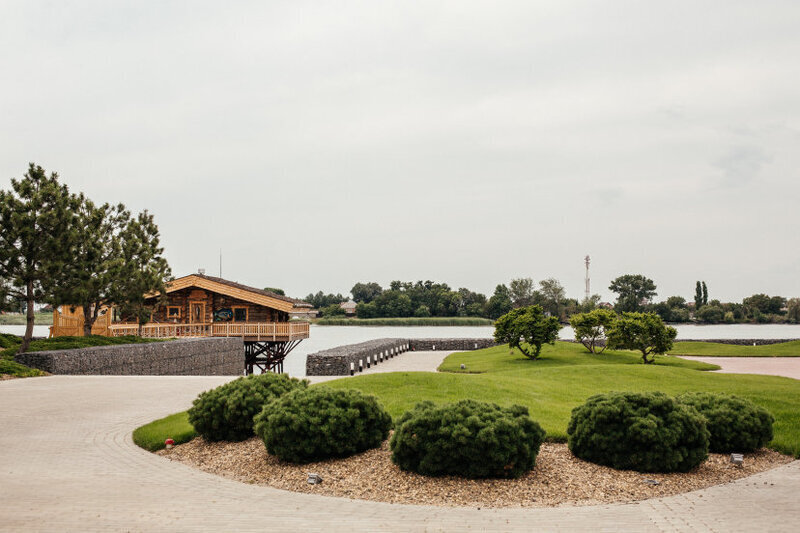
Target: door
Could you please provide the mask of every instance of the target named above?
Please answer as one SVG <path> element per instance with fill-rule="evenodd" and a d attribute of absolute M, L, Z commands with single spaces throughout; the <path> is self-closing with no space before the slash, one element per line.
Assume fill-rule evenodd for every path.
<path fill-rule="evenodd" d="M 193 324 L 200 324 L 205 323 L 205 302 L 190 302 L 190 318 L 189 322 Z"/>

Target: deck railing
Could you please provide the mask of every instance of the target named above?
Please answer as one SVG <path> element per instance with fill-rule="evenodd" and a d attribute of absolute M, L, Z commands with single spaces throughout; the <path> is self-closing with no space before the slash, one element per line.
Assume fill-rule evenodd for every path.
<path fill-rule="evenodd" d="M 242 337 L 260 340 L 274 340 L 278 341 L 304 339 L 309 337 L 309 324 L 305 322 L 251 323 L 229 323 L 168 324 L 157 324 L 151 323 L 143 325 L 141 329 L 141 336 L 149 338 L 196 337 Z M 109 326 L 110 336 L 139 335 L 139 326 L 135 324 L 119 324 Z"/>

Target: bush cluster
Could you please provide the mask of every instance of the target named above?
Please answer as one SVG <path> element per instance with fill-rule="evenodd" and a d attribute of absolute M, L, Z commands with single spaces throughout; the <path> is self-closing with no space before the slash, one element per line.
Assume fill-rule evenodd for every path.
<path fill-rule="evenodd" d="M 309 383 L 305 380 L 301 381 L 284 374 L 265 373 L 243 377 L 199 395 L 188 412 L 189 420 L 199 434 L 209 441 L 217 441 L 221 440 L 234 441 L 244 440 L 253 436 L 253 419 L 256 414 L 260 413 L 264 406 L 276 398 L 293 390 L 307 387 Z"/>
<path fill-rule="evenodd" d="M 255 432 L 264 441 L 267 451 L 285 461 L 301 463 L 333 457 L 346 457 L 378 446 L 387 438 L 392 422 L 391 418 L 373 396 L 367 396 L 356 390 L 335 390 L 323 387 L 294 391 L 268 404 L 255 419 Z"/>
<path fill-rule="evenodd" d="M 438 406 L 430 402 L 423 402 L 401 416 L 396 425 L 395 432 L 391 440 L 392 459 L 401 469 L 434 476 L 451 474 L 472 478 L 498 477 L 515 479 L 532 468 L 545 434 L 544 430 L 528 416 L 528 408 L 516 405 L 506 408 L 497 405 L 471 400 L 462 400 L 452 404 Z"/>
<path fill-rule="evenodd" d="M 709 434 L 705 418 L 692 408 L 682 404 L 660 392 L 643 393 L 625 392 L 614 392 L 592 396 L 582 405 L 574 409 L 567 429 L 569 448 L 574 455 L 587 461 L 620 469 L 648 472 L 683 472 L 691 470 L 707 458 L 709 446 Z"/>
<path fill-rule="evenodd" d="M 748 452 L 761 448 L 771 441 L 773 437 L 773 427 L 774 417 L 766 410 L 757 406 L 748 400 L 731 395 L 700 392 L 682 394 L 677 399 L 679 403 L 693 407 L 706 419 L 710 435 L 709 450 L 716 453 L 739 452 Z"/>

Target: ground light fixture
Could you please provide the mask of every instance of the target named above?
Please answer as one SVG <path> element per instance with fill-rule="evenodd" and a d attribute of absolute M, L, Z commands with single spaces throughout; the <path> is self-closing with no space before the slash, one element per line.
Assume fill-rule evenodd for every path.
<path fill-rule="evenodd" d="M 307 482 L 312 485 L 321 484 L 323 480 L 321 476 L 319 474 L 313 473 L 308 473 Z"/>

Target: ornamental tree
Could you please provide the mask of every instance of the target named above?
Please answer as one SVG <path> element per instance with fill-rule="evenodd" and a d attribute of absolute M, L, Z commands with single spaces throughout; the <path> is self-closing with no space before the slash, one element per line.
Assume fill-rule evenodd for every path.
<path fill-rule="evenodd" d="M 6 296 L 26 302 L 26 328 L 19 351 L 27 351 L 33 334 L 35 301 L 46 300 L 52 293 L 55 281 L 71 259 L 70 248 L 79 231 L 75 223 L 76 197 L 70 194 L 67 186 L 59 182 L 57 173 L 51 173 L 49 178 L 42 167 L 30 163 L 28 171 L 21 180 L 12 179 L 10 191 L 0 191 L 0 277 Z"/>
<path fill-rule="evenodd" d="M 608 330 L 612 327 L 617 316 L 612 310 L 599 308 L 586 313 L 575 314 L 570 319 L 570 323 L 574 330 L 575 334 L 575 339 L 580 342 L 592 353 L 597 353 L 598 346 L 603 346 L 598 353 L 602 353 L 606 348 L 607 342 L 599 342 L 606 339 Z"/>
<path fill-rule="evenodd" d="M 539 357 L 542 345 L 546 343 L 554 344 L 561 326 L 557 318 L 545 316 L 543 309 L 538 304 L 526 307 L 515 309 L 498 318 L 495 323 L 494 339 L 499 343 L 507 343 L 511 349 L 518 348 L 526 357 L 535 360 Z"/>
<path fill-rule="evenodd" d="M 608 340 L 607 345 L 613 349 L 639 350 L 642 354 L 644 364 L 652 364 L 657 354 L 663 354 L 672 348 L 677 332 L 675 328 L 665 325 L 662 319 L 655 313 L 630 313 L 626 312 L 616 320 L 607 333 Z"/>

